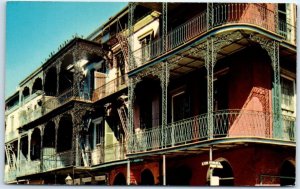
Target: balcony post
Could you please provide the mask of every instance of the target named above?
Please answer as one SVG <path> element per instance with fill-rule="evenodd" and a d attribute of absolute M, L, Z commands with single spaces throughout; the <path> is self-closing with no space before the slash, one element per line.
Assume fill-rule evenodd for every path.
<path fill-rule="evenodd" d="M 166 158 L 164 154 L 163 157 L 163 185 L 166 186 Z"/>
<path fill-rule="evenodd" d="M 43 143 L 44 131 L 45 125 L 40 125 L 42 126 L 38 126 L 40 127 L 41 135 L 41 143 L 40 146 L 41 144 L 40 149 L 40 171 L 43 171 Z"/>
<path fill-rule="evenodd" d="M 162 45 L 163 49 L 162 47 L 163 52 L 166 52 L 168 47 L 167 46 L 168 43 L 167 38 L 167 34 L 168 30 L 167 25 L 167 8 L 168 10 L 167 6 L 167 2 L 163 2 L 162 5 L 162 43 L 163 47 Z"/>
<path fill-rule="evenodd" d="M 133 143 L 133 138 L 134 120 L 134 113 L 133 109 L 134 101 L 134 92 L 136 84 L 134 78 L 129 78 L 128 85 L 128 133 L 127 140 L 128 144 L 127 149 L 129 153 L 132 152 L 132 148 L 134 144 Z"/>
<path fill-rule="evenodd" d="M 211 29 L 213 26 L 213 19 L 214 21 L 213 12 L 213 3 L 207 3 L 207 16 L 206 14 L 207 20 L 207 30 Z"/>
<path fill-rule="evenodd" d="M 213 38 L 210 38 L 206 40 L 207 45 L 206 49 L 207 47 L 205 58 L 205 66 L 207 70 L 207 110 L 208 118 L 207 116 L 208 132 L 208 138 L 211 139 L 213 138 L 213 127 L 214 129 L 213 122 L 214 124 L 213 119 Z"/>
<path fill-rule="evenodd" d="M 59 93 L 59 82 L 60 76 L 59 78 L 60 72 L 62 70 L 60 70 L 62 62 L 60 61 L 59 60 L 56 66 L 56 72 L 57 70 L 56 74 L 57 72 L 56 77 L 57 77 L 56 80 L 57 84 L 56 82 L 56 95 L 60 94 Z M 54 93 L 53 96 L 55 95 Z"/>
<path fill-rule="evenodd" d="M 128 32 L 129 30 L 128 37 L 128 52 L 129 56 L 128 57 L 128 62 L 129 70 L 132 70 L 134 67 L 134 55 L 133 57 L 134 45 L 133 37 L 134 31 L 134 12 L 136 5 L 134 2 L 129 2 L 128 9 L 129 13 L 128 14 Z"/>
<path fill-rule="evenodd" d="M 19 134 L 18 139 L 17 154 L 16 170 L 18 173 L 18 171 L 20 164 L 20 151 L 21 143 L 20 145 L 21 140 L 21 136 Z"/>
<path fill-rule="evenodd" d="M 31 136 L 33 131 L 31 130 L 29 130 L 28 133 L 28 159 L 29 163 L 31 160 L 30 153 L 31 155 L 30 151 L 31 153 Z"/>
<path fill-rule="evenodd" d="M 165 147 L 164 146 L 166 142 L 166 129 L 165 129 L 167 125 L 167 102 L 168 102 L 167 98 L 168 92 L 169 74 L 169 68 L 167 60 L 166 62 L 162 62 L 162 68 L 160 77 L 160 81 L 162 92 L 162 111 L 162 132 L 161 131 L 162 138 L 161 143 L 161 147 Z"/>
<path fill-rule="evenodd" d="M 130 185 L 130 178 L 131 180 L 130 175 L 130 159 L 128 159 L 127 164 L 127 185 Z"/>
<path fill-rule="evenodd" d="M 55 169 L 57 166 L 57 150 L 58 142 L 57 144 L 58 136 L 58 129 L 59 125 L 60 117 L 56 117 L 54 118 L 55 130 L 55 153 L 54 151 L 55 155 Z"/>
<path fill-rule="evenodd" d="M 86 57 L 85 52 L 81 52 L 81 50 L 77 44 L 75 48 L 75 49 L 72 55 L 73 55 L 73 63 L 74 67 L 73 80 L 73 92 L 72 96 L 76 97 L 80 97 L 81 85 L 83 81 L 84 77 L 83 73 L 82 72 L 81 68 L 77 63 L 81 58 Z M 83 91 L 83 88 L 82 89 Z"/>

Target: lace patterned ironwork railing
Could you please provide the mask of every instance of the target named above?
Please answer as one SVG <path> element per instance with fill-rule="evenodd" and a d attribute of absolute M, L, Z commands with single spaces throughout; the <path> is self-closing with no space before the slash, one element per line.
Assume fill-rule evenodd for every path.
<path fill-rule="evenodd" d="M 33 121 L 42 116 L 42 107 L 38 107 L 34 110 L 30 109 L 31 110 L 23 110 L 21 115 L 19 116 L 20 126 L 22 126 L 28 123 Z"/>
<path fill-rule="evenodd" d="M 29 161 L 31 162 L 25 161 L 24 160 L 21 164 L 20 162 L 18 169 L 17 174 L 18 178 L 20 176 L 30 175 L 33 174 L 40 173 L 40 168 L 41 162 L 40 160 L 36 160 L 34 161 Z"/>
<path fill-rule="evenodd" d="M 123 143 L 122 143 L 111 144 L 113 145 L 104 146 L 98 145 L 95 149 L 91 151 L 91 155 L 92 165 L 97 165 L 103 163 L 115 161 L 119 160 L 123 160 L 125 158 L 126 152 L 125 144 Z"/>
<path fill-rule="evenodd" d="M 226 110 L 222 111 L 214 112 L 213 117 L 213 131 L 209 131 L 208 121 L 207 123 L 208 114 L 204 114 L 170 123 L 164 128 L 156 127 L 150 129 L 137 131 L 133 134 L 129 136 L 133 139 L 133 144 L 130 148 L 132 153 L 167 148 L 180 145 L 202 141 L 210 140 L 210 132 L 212 132 L 212 138 L 221 138 L 244 137 L 254 137 L 272 139 L 276 139 L 286 141 L 295 141 L 295 118 L 287 116 L 282 116 L 282 130 L 279 138 L 274 138 L 272 133 L 273 131 L 273 123 L 274 115 L 270 113 L 265 112 L 241 110 Z M 166 137 L 162 138 L 164 132 Z"/>
<path fill-rule="evenodd" d="M 128 76 L 126 75 L 119 77 L 108 82 L 98 88 L 94 90 L 92 100 L 94 102 L 104 98 L 125 88 L 128 86 Z"/>
<path fill-rule="evenodd" d="M 275 20 L 276 16 L 273 10 L 268 9 L 266 4 L 230 3 L 220 3 L 214 5 L 211 18 L 208 15 L 208 11 L 206 10 L 168 33 L 167 38 L 167 50 L 163 51 L 162 45 L 163 41 L 161 37 L 134 51 L 133 54 L 135 64 L 131 66 L 131 70 L 143 65 L 156 58 L 175 49 L 176 48 L 192 40 L 210 30 L 222 25 L 239 23 L 240 24 L 254 25 L 275 33 L 280 35 L 289 42 L 295 44 L 296 40 L 296 27 L 287 23 L 282 20 Z M 210 18 L 212 23 L 212 26 L 208 26 L 208 18 Z"/>
<path fill-rule="evenodd" d="M 48 149 L 48 153 L 43 156 L 43 160 L 42 169 L 43 172 L 56 169 L 68 167 L 73 165 L 73 152 L 72 150 L 58 153 L 54 153 L 54 151 L 53 150 L 51 154 Z"/>
<path fill-rule="evenodd" d="M 9 169 L 10 170 L 4 172 L 4 181 L 5 183 L 9 183 L 15 181 L 16 181 L 17 172 L 16 168 L 13 168 Z"/>
<path fill-rule="evenodd" d="M 44 113 L 47 113 L 63 105 L 72 100 L 83 100 L 88 101 L 90 100 L 88 96 L 82 91 L 74 90 L 74 88 L 70 88 L 63 92 L 59 95 L 56 97 L 51 97 L 47 96 L 48 99 L 45 101 L 43 105 L 44 109 Z"/>

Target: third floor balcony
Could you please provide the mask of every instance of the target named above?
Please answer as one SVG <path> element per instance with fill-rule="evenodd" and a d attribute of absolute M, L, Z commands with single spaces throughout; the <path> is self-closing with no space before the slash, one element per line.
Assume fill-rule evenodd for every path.
<path fill-rule="evenodd" d="M 163 49 L 163 41 L 162 37 L 159 37 L 138 49 L 133 52 L 134 62 L 129 71 L 131 71 L 156 59 L 200 37 L 209 32 L 225 26 L 232 26 L 237 25 L 242 26 L 246 26 L 246 28 L 255 28 L 261 30 L 261 29 L 280 36 L 288 43 L 295 45 L 296 43 L 296 29 L 295 22 L 287 22 L 288 19 L 283 19 L 277 15 L 277 12 L 275 4 L 259 4 L 251 3 L 253 4 L 241 3 L 214 3 L 210 11 L 207 9 L 175 28 L 169 31 L 166 37 L 166 50 Z"/>

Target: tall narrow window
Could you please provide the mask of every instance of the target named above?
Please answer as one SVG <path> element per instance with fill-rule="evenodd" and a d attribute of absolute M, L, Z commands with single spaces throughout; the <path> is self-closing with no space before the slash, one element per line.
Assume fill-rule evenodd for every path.
<path fill-rule="evenodd" d="M 140 40 L 141 45 L 142 49 L 141 54 L 143 62 L 144 61 L 146 61 L 150 59 L 150 47 L 149 45 L 152 39 L 151 35 L 150 34 L 146 36 L 141 39 Z"/>
<path fill-rule="evenodd" d="M 281 77 L 281 104 L 283 116 L 283 121 L 282 119 L 283 127 L 283 138 L 289 140 L 294 140 L 295 138 L 295 97 L 294 99 L 295 93 L 295 85 L 294 80 L 286 77 Z"/>
<path fill-rule="evenodd" d="M 281 106 L 285 114 L 293 115 L 295 110 L 294 93 L 295 92 L 294 85 L 294 80 L 288 79 L 285 77 L 281 77 Z"/>
<path fill-rule="evenodd" d="M 100 123 L 95 124 L 96 136 L 96 144 L 100 144 L 103 145 L 104 141 L 104 126 L 102 122 Z"/>
<path fill-rule="evenodd" d="M 279 29 L 280 35 L 285 36 L 283 37 L 287 37 L 287 24 L 286 26 L 287 20 L 287 8 L 285 3 L 279 3 L 278 6 L 278 13 L 279 25 Z"/>

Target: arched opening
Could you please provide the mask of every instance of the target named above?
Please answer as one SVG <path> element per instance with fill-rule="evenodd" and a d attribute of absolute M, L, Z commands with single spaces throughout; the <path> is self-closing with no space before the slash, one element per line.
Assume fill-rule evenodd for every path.
<path fill-rule="evenodd" d="M 295 165 L 290 161 L 286 160 L 282 165 L 280 171 L 280 185 L 283 186 L 294 186 L 295 184 Z"/>
<path fill-rule="evenodd" d="M 144 78 L 143 81 L 137 84 L 135 90 L 137 97 L 135 101 L 134 100 L 135 106 L 135 118 L 139 123 L 140 129 L 147 129 L 151 128 L 160 124 L 160 92 L 161 90 L 159 80 L 155 80 L 152 78 Z"/>
<path fill-rule="evenodd" d="M 30 91 L 28 87 L 26 87 L 23 89 L 22 96 L 23 94 L 23 99 L 27 99 L 25 98 L 29 97 L 30 93 Z"/>
<path fill-rule="evenodd" d="M 73 82 L 73 72 L 70 70 L 75 69 L 71 66 L 73 63 L 73 57 L 70 55 L 66 55 L 63 61 L 62 62 L 60 69 L 59 76 L 59 94 L 60 94 L 72 88 Z"/>
<path fill-rule="evenodd" d="M 34 83 L 32 89 L 32 93 L 34 93 L 40 90 L 42 90 L 42 79 L 41 78 L 37 78 Z"/>
<path fill-rule="evenodd" d="M 54 96 L 56 95 L 57 85 L 57 74 L 56 69 L 57 68 L 53 67 L 52 68 L 51 67 L 47 73 L 46 72 L 45 80 L 44 89 L 46 96 Z"/>
<path fill-rule="evenodd" d="M 57 133 L 57 152 L 62 152 L 67 151 L 72 149 L 72 142 L 73 128 L 72 117 L 69 115 L 62 117 L 59 122 L 59 125 Z"/>
<path fill-rule="evenodd" d="M 230 165 L 226 160 L 219 161 L 223 167 L 224 168 L 214 168 L 213 171 L 213 176 L 218 176 L 219 178 L 219 185 L 222 186 L 233 186 L 234 184 L 234 178 L 233 171 Z"/>
<path fill-rule="evenodd" d="M 31 143 L 30 156 L 31 160 L 36 160 L 40 159 L 41 145 L 41 133 L 39 129 L 37 127 L 33 132 L 31 138 Z"/>
<path fill-rule="evenodd" d="M 141 185 L 154 185 L 154 178 L 152 173 L 149 169 L 145 169 L 141 174 Z"/>
<path fill-rule="evenodd" d="M 22 137 L 20 143 L 20 150 L 21 148 L 20 155 L 20 159 L 21 161 L 25 161 L 28 157 L 27 158 L 28 154 L 28 136 L 24 136 L 26 137 Z"/>
<path fill-rule="evenodd" d="M 126 185 L 126 181 L 125 177 L 122 173 L 118 173 L 114 180 L 113 185 Z"/>
<path fill-rule="evenodd" d="M 169 185 L 182 186 L 186 186 L 190 185 L 190 181 L 192 176 L 192 169 L 185 165 L 181 165 L 181 166 L 170 169 L 169 173 L 167 175 L 167 184 Z"/>
<path fill-rule="evenodd" d="M 44 130 L 43 143 L 43 154 L 44 156 L 51 155 L 55 153 L 55 125 L 53 121 L 47 123 Z"/>

